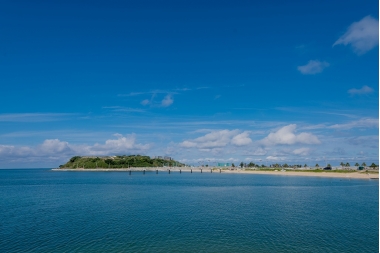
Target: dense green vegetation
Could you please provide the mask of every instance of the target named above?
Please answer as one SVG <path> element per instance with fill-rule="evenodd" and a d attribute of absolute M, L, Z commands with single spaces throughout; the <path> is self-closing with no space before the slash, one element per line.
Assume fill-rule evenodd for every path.
<path fill-rule="evenodd" d="M 163 166 L 171 167 L 176 166 L 181 167 L 186 166 L 181 163 L 174 160 L 168 160 L 157 158 L 153 158 L 153 159 L 148 156 L 134 155 L 127 156 L 123 156 L 95 157 L 87 157 L 75 156 L 70 159 L 67 163 L 59 166 L 61 168 L 83 168 L 87 169 L 100 168 L 119 168 L 142 167 L 165 167 Z"/>

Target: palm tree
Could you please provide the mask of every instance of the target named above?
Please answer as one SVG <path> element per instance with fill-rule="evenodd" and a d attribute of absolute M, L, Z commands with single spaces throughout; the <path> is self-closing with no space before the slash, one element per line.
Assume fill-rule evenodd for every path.
<path fill-rule="evenodd" d="M 350 167 L 350 163 L 349 165 L 348 161 L 345 165 L 346 167 Z"/>
<path fill-rule="evenodd" d="M 359 166 L 358 162 L 357 164 L 356 162 L 354 166 Z"/>
<path fill-rule="evenodd" d="M 363 167 L 367 166 L 365 162 L 363 162 L 362 165 Z"/>
<path fill-rule="evenodd" d="M 373 163 L 369 166 L 373 168 L 378 167 L 375 163 Z"/>
<path fill-rule="evenodd" d="M 342 162 L 341 161 L 340 166 L 344 167 L 346 165 Z"/>
<path fill-rule="evenodd" d="M 318 168 L 319 166 L 319 164 L 317 164 L 314 166 Z"/>

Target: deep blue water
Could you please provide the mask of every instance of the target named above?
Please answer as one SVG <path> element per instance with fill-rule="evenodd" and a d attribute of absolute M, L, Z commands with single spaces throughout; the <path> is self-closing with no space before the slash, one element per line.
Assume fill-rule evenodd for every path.
<path fill-rule="evenodd" d="M 363 180 L 236 174 L 202 173 L 150 173 L 134 172 L 131 176 L 126 172 L 56 172 L 45 169 L 22 169 L 18 170 L 0 170 L 0 252 L 7 252 L 379 252 L 379 187 L 378 180 Z"/>

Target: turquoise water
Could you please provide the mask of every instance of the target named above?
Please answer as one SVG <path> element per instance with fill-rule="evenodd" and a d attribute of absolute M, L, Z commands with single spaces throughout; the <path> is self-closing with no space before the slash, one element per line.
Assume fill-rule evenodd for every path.
<path fill-rule="evenodd" d="M 379 252 L 379 189 L 378 180 L 362 180 L 237 174 L 201 173 L 167 173 L 161 172 L 157 175 L 153 172 L 133 172 L 131 176 L 126 172 L 56 172 L 44 169 L 31 169 L 27 170 L 0 170 L 0 252 L 7 252 Z"/>

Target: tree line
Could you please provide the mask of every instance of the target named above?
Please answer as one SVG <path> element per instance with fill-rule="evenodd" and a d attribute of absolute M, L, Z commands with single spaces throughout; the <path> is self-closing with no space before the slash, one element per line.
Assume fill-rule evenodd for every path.
<path fill-rule="evenodd" d="M 281 164 L 275 163 L 277 164 L 272 164 L 268 166 L 274 168 L 300 168 L 305 167 L 303 168 L 310 167 L 306 164 L 303 165 L 299 164 L 295 164 L 291 165 L 286 163 L 282 164 Z M 242 168 L 247 168 L 257 167 L 255 168 L 264 167 L 269 167 L 267 166 L 263 164 L 259 165 L 252 162 L 248 163 L 244 163 L 242 162 L 238 165 Z M 359 163 L 355 163 L 355 165 L 353 166 L 360 167 L 358 166 L 367 167 L 367 165 L 364 161 L 360 166 Z M 343 167 L 350 167 L 350 163 L 345 163 L 341 162 L 340 165 Z M 378 168 L 380 166 L 373 163 L 368 167 L 374 168 Z M 318 168 L 321 166 L 317 163 L 314 167 Z M 327 167 L 331 167 L 331 165 L 327 163 Z M 232 163 L 232 167 L 235 167 L 235 165 L 236 164 Z"/>

